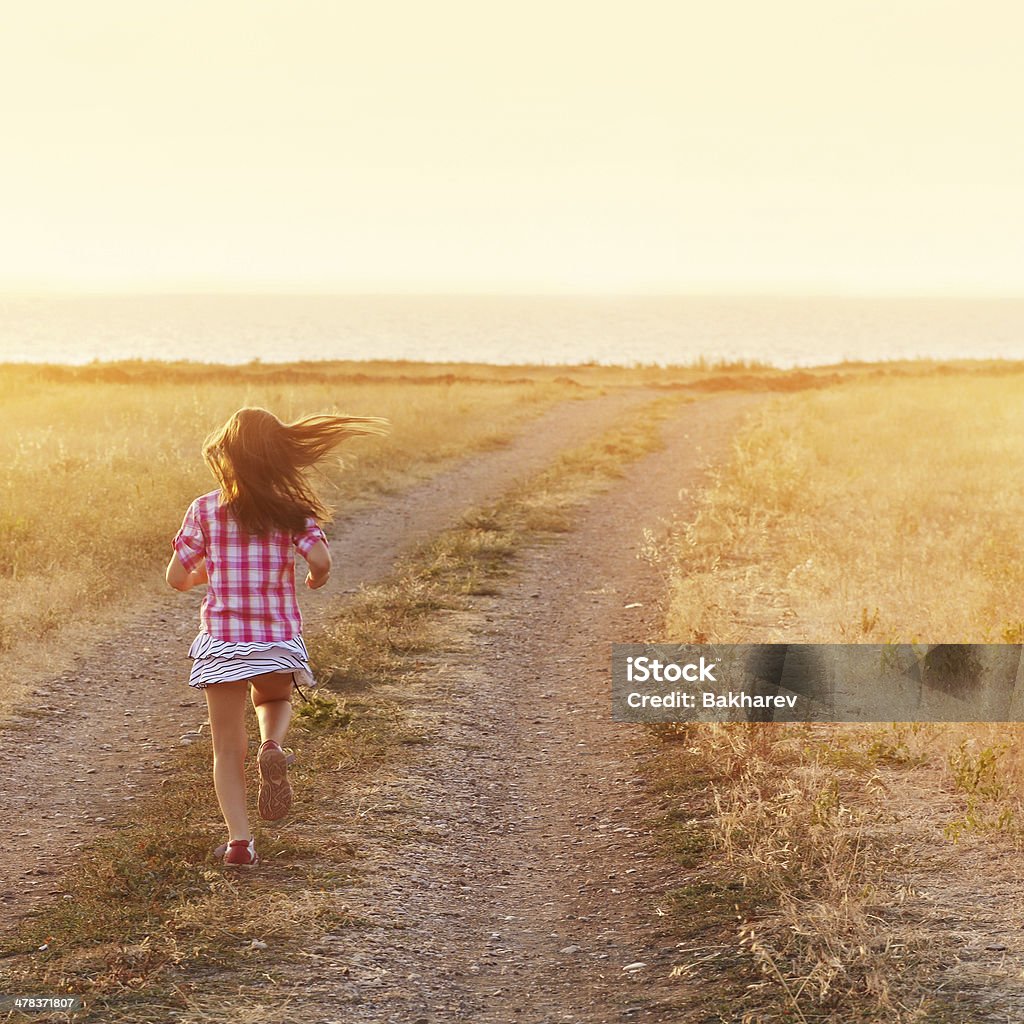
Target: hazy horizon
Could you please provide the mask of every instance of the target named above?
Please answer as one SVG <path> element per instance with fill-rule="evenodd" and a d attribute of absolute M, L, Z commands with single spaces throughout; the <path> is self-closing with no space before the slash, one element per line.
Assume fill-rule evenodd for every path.
<path fill-rule="evenodd" d="M 1024 359 L 1024 298 L 735 296 L 495 295 L 375 295 L 234 293 L 172 293 L 9 297 L 0 301 L 0 361 L 80 364 L 95 359 L 181 359 L 236 363 L 336 359 L 408 359 L 441 362 L 574 364 L 595 361 L 603 364 L 684 363 L 700 360 L 755 361 L 781 366 L 810 366 L 854 360 L 995 358 Z"/>

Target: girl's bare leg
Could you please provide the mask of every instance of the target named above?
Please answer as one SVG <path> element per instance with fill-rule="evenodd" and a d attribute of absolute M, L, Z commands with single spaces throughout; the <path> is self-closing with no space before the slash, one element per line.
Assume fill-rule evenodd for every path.
<path fill-rule="evenodd" d="M 258 720 L 262 741 L 273 740 L 282 746 L 290 721 L 292 712 L 291 695 L 293 685 L 291 673 L 269 673 L 252 679 L 252 701 Z"/>
<path fill-rule="evenodd" d="M 257 806 L 260 817 L 269 821 L 279 821 L 289 812 L 292 802 L 292 788 L 288 778 L 288 759 L 281 747 L 291 716 L 291 700 L 292 677 L 290 673 L 272 673 L 253 678 L 252 700 L 258 719 L 263 743 L 258 757 L 259 787 Z M 268 745 L 272 740 L 277 746 Z"/>
<path fill-rule="evenodd" d="M 249 681 L 240 680 L 213 684 L 205 688 L 214 752 L 213 776 L 217 797 L 228 828 L 230 840 L 251 838 L 246 802 L 244 764 L 247 751 L 247 736 L 245 724 L 245 705 Z"/>

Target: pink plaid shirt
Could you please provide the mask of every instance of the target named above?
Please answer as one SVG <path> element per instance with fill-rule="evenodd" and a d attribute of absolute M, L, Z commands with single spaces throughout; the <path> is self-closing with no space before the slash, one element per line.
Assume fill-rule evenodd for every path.
<path fill-rule="evenodd" d="M 313 518 L 308 518 L 304 531 L 292 534 L 285 530 L 276 530 L 266 535 L 247 535 L 220 500 L 219 491 L 212 491 L 192 502 L 172 543 L 182 565 L 189 571 L 196 569 L 205 558 L 209 584 L 200 610 L 202 630 L 214 638 L 234 642 L 264 642 L 288 640 L 301 634 L 302 622 L 295 591 L 295 549 L 305 557 L 317 541 L 327 539 Z"/>

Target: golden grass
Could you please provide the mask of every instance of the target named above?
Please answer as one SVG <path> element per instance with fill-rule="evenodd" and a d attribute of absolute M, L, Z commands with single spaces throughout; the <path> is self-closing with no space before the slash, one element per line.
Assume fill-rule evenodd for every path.
<path fill-rule="evenodd" d="M 344 475 L 329 474 L 329 495 L 342 506 L 371 499 L 430 473 L 459 453 L 500 443 L 515 426 L 557 398 L 586 396 L 605 386 L 634 385 L 704 390 L 741 389 L 789 391 L 830 386 L 842 377 L 836 370 L 791 371 L 705 362 L 693 367 L 498 367 L 473 365 L 370 361 L 229 366 L 133 362 L 76 367 L 0 365 L 0 409 L 6 428 L 0 440 L 0 659 L 0 713 L 24 692 L 39 664 L 53 672 L 66 666 L 69 653 L 88 641 L 91 626 L 113 626 L 126 603 L 156 595 L 167 545 L 189 500 L 212 485 L 197 453 L 203 436 L 241 404 L 263 404 L 286 418 L 325 409 L 389 416 L 395 426 L 388 441 L 361 440 L 350 445 L 351 465 Z M 938 372 L 932 363 L 910 369 L 898 364 L 884 370 L 864 367 L 840 368 L 852 376 Z M 990 379 L 1001 367 L 976 364 L 970 373 Z"/>
<path fill-rule="evenodd" d="M 203 437 L 242 404 L 264 405 L 286 420 L 310 412 L 331 410 L 388 417 L 394 426 L 389 439 L 357 439 L 345 448 L 346 471 L 325 471 L 325 493 L 340 509 L 371 501 L 436 471 L 451 459 L 472 450 L 501 444 L 518 425 L 556 400 L 594 392 L 551 381 L 460 379 L 454 376 L 414 379 L 376 374 L 370 379 L 354 379 L 350 372 L 335 381 L 328 370 L 306 368 L 292 379 L 287 368 L 200 368 L 99 366 L 77 369 L 0 366 L 0 412 L 6 425 L 0 441 L 0 646 L 6 669 L 0 676 L 0 710 L 23 690 L 25 678 L 12 667 L 20 663 L 53 666 L 62 651 L 58 635 L 67 626 L 83 627 L 131 601 L 152 599 L 163 592 L 162 574 L 171 539 L 191 498 L 214 487 L 199 454 Z"/>
<path fill-rule="evenodd" d="M 287 826 L 256 837 L 267 863 L 256 873 L 230 878 L 208 857 L 222 833 L 208 776 L 209 749 L 200 744 L 181 750 L 164 791 L 142 804 L 133 823 L 83 851 L 65 886 L 72 899 L 53 902 L 22 927 L 0 974 L 5 991 L 71 991 L 84 995 L 88 1007 L 81 1018 L 142 1024 L 187 1012 L 193 1020 L 221 1020 L 235 1013 L 240 987 L 259 984 L 268 968 L 252 941 L 269 943 L 275 979 L 309 971 L 310 945 L 325 934 L 363 925 L 348 910 L 344 892 L 360 869 L 358 844 L 351 842 L 352 810 L 341 791 L 386 781 L 406 751 L 431 739 L 417 730 L 401 706 L 381 696 L 378 684 L 400 682 L 403 692 L 414 685 L 429 656 L 451 642 L 444 610 L 463 607 L 472 594 L 493 591 L 514 567 L 514 556 L 522 546 L 567 529 L 569 512 L 616 477 L 623 466 L 660 445 L 659 422 L 680 399 L 674 397 L 653 402 L 641 416 L 556 459 L 550 467 L 518 485 L 492 506 L 467 511 L 464 521 L 410 554 L 397 568 L 395 578 L 366 589 L 311 641 L 317 677 L 346 692 L 321 691 L 298 709 L 291 741 L 302 754 L 294 770 L 297 798 Z M 249 1019 L 255 1022 L 278 1020 L 286 1002 L 271 995 L 252 1004 Z M 399 843 L 409 824 L 400 822 L 381 841 Z"/>
<path fill-rule="evenodd" d="M 717 641 L 864 642 L 1015 642 L 1024 636 L 1024 616 L 1019 599 L 1024 583 L 1024 546 L 1018 541 L 1024 514 L 1024 416 L 1020 378 L 949 377 L 855 384 L 773 401 L 737 442 L 729 470 L 720 476 L 697 520 L 679 537 L 668 629 L 674 638 Z"/>
<path fill-rule="evenodd" d="M 697 642 L 1020 642 L 1024 637 L 1019 597 L 1024 590 L 1024 561 L 1018 536 L 1024 512 L 1024 416 L 1019 375 L 975 377 L 954 374 L 902 380 L 870 380 L 772 401 L 735 443 L 732 460 L 718 475 L 694 521 L 679 530 L 670 553 L 674 562 L 666 640 Z M 768 983 L 779 987 L 795 1019 L 941 1021 L 949 1009 L 928 987 L 929 972 L 941 970 L 946 936 L 916 931 L 900 907 L 915 894 L 897 891 L 885 872 L 893 870 L 895 842 L 920 840 L 922 820 L 900 817 L 899 788 L 908 771 L 934 805 L 954 792 L 955 815 L 934 811 L 927 824 L 931 842 L 953 843 L 967 831 L 987 832 L 1001 850 L 1019 844 L 1024 770 L 1020 725 L 926 725 L 888 727 L 714 725 L 667 730 L 710 775 L 709 795 L 700 808 L 702 842 L 717 852 L 701 869 L 713 883 L 732 877 L 770 898 L 769 905 L 737 922 L 736 939 Z M 666 787 L 678 783 L 679 764 L 665 765 Z"/>
<path fill-rule="evenodd" d="M 847 733 L 827 738 L 803 725 L 704 725 L 669 731 L 670 744 L 659 766 L 668 800 L 691 813 L 687 841 L 704 853 L 690 862 L 689 888 L 730 895 L 734 913 L 717 915 L 727 938 L 729 931 L 741 965 L 728 1001 L 737 1018 L 783 1002 L 790 1016 L 781 1019 L 855 1021 L 910 1021 L 919 1019 L 903 998 L 904 976 L 922 966 L 921 935 L 911 924 L 882 918 L 899 898 L 884 876 L 893 861 L 869 840 L 870 827 L 888 794 L 864 785 L 878 771 L 878 759 Z M 706 786 L 695 799 L 684 778 L 698 771 Z M 678 908 L 683 920 L 694 911 L 692 905 Z M 712 988 L 723 979 L 708 979 Z"/>

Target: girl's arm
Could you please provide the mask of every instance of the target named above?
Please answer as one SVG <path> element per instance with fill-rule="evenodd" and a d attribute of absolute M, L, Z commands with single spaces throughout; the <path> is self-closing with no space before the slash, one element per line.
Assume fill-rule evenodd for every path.
<path fill-rule="evenodd" d="M 320 540 L 313 546 L 305 556 L 309 569 L 305 582 L 310 589 L 318 589 L 326 583 L 331 571 L 332 561 L 329 549 L 324 541 Z"/>
<path fill-rule="evenodd" d="M 209 583 L 204 559 L 196 569 L 189 572 L 184 566 L 175 552 L 169 562 L 165 574 L 165 578 L 169 586 L 178 591 L 185 592 L 200 584 Z"/>

